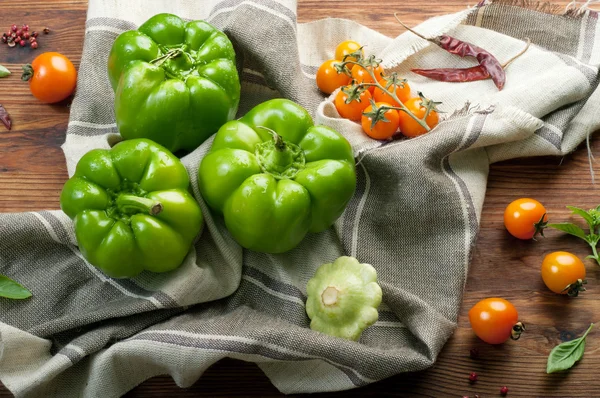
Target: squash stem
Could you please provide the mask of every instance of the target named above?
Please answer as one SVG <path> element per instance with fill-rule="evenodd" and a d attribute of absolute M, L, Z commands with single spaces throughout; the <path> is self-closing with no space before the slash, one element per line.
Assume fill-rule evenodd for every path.
<path fill-rule="evenodd" d="M 321 297 L 322 301 L 325 306 L 333 306 L 337 304 L 338 298 L 339 290 L 332 286 L 330 286 L 325 289 L 321 295 Z"/>

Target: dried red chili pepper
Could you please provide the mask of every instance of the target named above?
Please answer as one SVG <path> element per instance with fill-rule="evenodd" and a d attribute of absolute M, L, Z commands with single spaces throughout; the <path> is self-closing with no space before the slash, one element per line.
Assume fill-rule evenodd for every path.
<path fill-rule="evenodd" d="M 490 77 L 489 71 L 483 65 L 479 65 L 469 68 L 446 68 L 424 69 L 411 69 L 411 71 L 417 74 L 436 80 L 448 82 L 467 82 L 480 80 L 484 80 Z M 530 44 L 529 38 L 527 40 L 527 44 L 524 50 L 523 50 L 500 66 L 504 69 L 527 50 Z"/>
<path fill-rule="evenodd" d="M 480 66 L 485 69 L 499 90 L 503 88 L 506 78 L 505 72 L 499 61 L 490 53 L 482 48 L 472 44 L 447 35 L 443 35 L 433 38 L 428 38 L 416 32 L 401 22 L 395 13 L 396 18 L 401 25 L 409 31 L 423 39 L 433 43 L 450 53 L 458 55 L 462 57 L 470 56 L 475 57 L 478 61 Z"/>
<path fill-rule="evenodd" d="M 0 104 L 0 120 L 6 127 L 9 131 L 11 129 L 12 123 L 11 119 L 8 113 L 4 107 Z"/>
<path fill-rule="evenodd" d="M 449 82 L 466 82 L 484 80 L 490 77 L 489 73 L 482 65 L 479 65 L 468 68 L 459 69 L 457 68 L 446 68 L 424 69 L 411 69 L 412 72 L 435 80 Z"/>

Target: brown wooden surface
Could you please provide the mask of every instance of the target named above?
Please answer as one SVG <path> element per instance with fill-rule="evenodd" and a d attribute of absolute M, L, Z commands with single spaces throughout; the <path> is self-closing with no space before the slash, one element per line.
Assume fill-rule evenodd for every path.
<path fill-rule="evenodd" d="M 514 161 L 492 165 L 481 222 L 481 229 L 470 270 L 457 331 L 447 344 L 433 368 L 416 374 L 400 375 L 361 389 L 336 394 L 340 396 L 379 395 L 453 397 L 478 394 L 483 397 L 499 396 L 500 386 L 507 385 L 511 397 L 547 396 L 564 397 L 583 397 L 600 396 L 600 330 L 590 332 L 585 358 L 567 374 L 545 375 L 546 358 L 552 347 L 561 341 L 581 334 L 591 322 L 600 321 L 600 267 L 587 260 L 588 291 L 575 300 L 553 294 L 544 286 L 538 271 L 544 254 L 557 250 L 569 250 L 582 258 L 589 253 L 585 244 L 552 231 L 547 232 L 547 237 L 536 242 L 521 242 L 509 237 L 503 227 L 502 216 L 505 205 L 519 196 L 535 197 L 546 205 L 553 221 L 569 220 L 565 205 L 570 204 L 588 208 L 600 204 L 599 188 L 591 183 L 585 146 L 573 154 L 562 158 L 543 158 Z M 14 129 L 7 133 L 0 125 L 0 212 L 15 212 L 59 208 L 59 194 L 67 174 L 60 146 L 64 140 L 69 110 L 67 104 L 49 106 L 40 104 L 29 94 L 27 85 L 19 81 L 19 67 L 44 51 L 60 51 L 79 65 L 87 4 L 85 0 L 17 1 L 0 0 L 0 33 L 13 23 L 27 23 L 38 31 L 46 25 L 53 29 L 51 35 L 40 37 L 40 48 L 36 51 L 0 46 L 0 62 L 15 73 L 9 79 L 0 79 L 0 100 L 13 116 Z M 329 16 L 353 19 L 392 37 L 402 32 L 391 14 L 398 11 L 405 22 L 412 26 L 431 16 L 461 10 L 468 4 L 463 1 L 442 0 L 390 2 L 386 0 L 356 1 L 299 1 L 298 12 L 300 23 Z M 224 360 L 213 366 L 191 389 L 179 389 L 168 376 L 158 377 L 147 381 L 126 396 L 132 397 L 253 396 L 279 396 L 278 392 L 255 365 L 233 360 Z M 521 340 L 497 347 L 484 345 L 471 333 L 466 313 L 480 298 L 498 296 L 511 300 L 515 304 L 527 326 L 527 332 Z M 479 381 L 472 386 L 467 380 L 471 370 L 480 373 Z M 469 359 L 469 348 L 480 348 L 480 360 Z M 600 153 L 600 140 L 592 140 L 592 150 Z M 10 395 L 0 384 L 0 397 Z"/>

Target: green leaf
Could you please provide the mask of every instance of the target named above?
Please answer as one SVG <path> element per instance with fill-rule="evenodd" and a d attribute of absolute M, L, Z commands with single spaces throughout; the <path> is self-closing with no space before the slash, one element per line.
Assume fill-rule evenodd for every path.
<path fill-rule="evenodd" d="M 576 214 L 580 216 L 585 219 L 585 220 L 588 224 L 592 233 L 594 232 L 594 219 L 586 210 L 572 206 L 565 206 L 573 212 L 573 214 Z"/>
<path fill-rule="evenodd" d="M 562 223 L 548 224 L 548 228 L 549 227 L 565 232 L 569 234 L 580 238 L 587 241 L 586 236 L 586 234 L 584 230 L 578 226 L 572 223 L 570 223 L 564 222 L 566 223 Z"/>
<path fill-rule="evenodd" d="M 547 365 L 547 374 L 569 369 L 578 361 L 583 357 L 585 346 L 585 339 L 593 326 L 593 322 L 582 337 L 575 339 L 571 341 L 562 343 L 555 347 L 554 348 L 549 355 Z"/>
<path fill-rule="evenodd" d="M 1 65 L 0 66 L 0 78 L 9 76 L 11 73 L 7 68 Z"/>
<path fill-rule="evenodd" d="M 0 275 L 0 297 L 12 299 L 25 299 L 31 297 L 32 293 L 24 287 L 15 281 L 5 276 Z"/>

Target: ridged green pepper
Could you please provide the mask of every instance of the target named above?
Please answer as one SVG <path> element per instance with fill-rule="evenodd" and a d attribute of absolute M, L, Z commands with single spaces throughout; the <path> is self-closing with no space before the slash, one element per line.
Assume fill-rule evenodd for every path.
<path fill-rule="evenodd" d="M 61 208 L 74 221 L 75 233 L 80 251 L 89 262 L 114 278 L 132 277 L 145 270 L 156 272 L 167 272 L 179 267 L 201 229 L 203 218 L 199 205 L 188 191 L 189 177 L 186 169 L 177 158 L 163 147 L 147 139 L 134 139 L 119 143 L 109 150 L 97 149 L 88 152 L 78 162 L 75 173 L 64 185 L 60 199 Z"/>
<path fill-rule="evenodd" d="M 376 322 L 378 318 L 378 308 L 382 299 L 382 290 L 377 283 L 377 273 L 373 266 L 363 263 L 352 257 L 341 256 L 332 263 L 324 264 L 318 268 L 314 276 L 309 281 L 307 285 L 307 294 L 306 311 L 311 321 L 310 328 L 329 335 L 352 340 L 358 340 L 365 328 Z"/>
<path fill-rule="evenodd" d="M 235 52 L 232 44 L 225 34 L 206 22 L 200 20 L 187 22 L 172 14 L 158 14 L 149 19 L 136 30 L 127 31 L 119 35 L 112 46 L 108 62 L 109 79 L 115 94 L 115 116 L 120 133 L 125 139 L 140 138 L 149 138 L 173 152 L 181 149 L 190 151 L 195 149 L 224 123 L 234 118 L 238 107 L 240 95 L 240 84 L 235 62 Z"/>
<path fill-rule="evenodd" d="M 223 215 L 226 226 L 233 237 L 243 247 L 259 252 L 280 253 L 296 247 L 308 232 L 319 232 L 329 228 L 342 213 L 355 191 L 356 179 L 353 152 L 347 140 L 337 132 L 325 126 L 315 126 L 311 117 L 305 109 L 291 101 L 283 99 L 274 99 L 258 105 L 238 120 L 228 122 L 219 129 L 209 151 L 200 164 L 198 178 L 201 194 L 209 206 Z"/>

